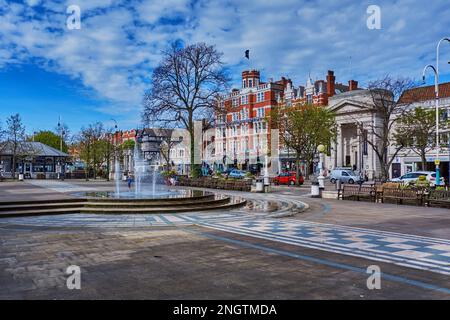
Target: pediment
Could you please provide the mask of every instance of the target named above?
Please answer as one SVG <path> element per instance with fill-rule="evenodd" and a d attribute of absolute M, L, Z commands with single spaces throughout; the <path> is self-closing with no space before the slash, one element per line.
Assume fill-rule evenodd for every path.
<path fill-rule="evenodd" d="M 345 99 L 347 100 L 343 100 L 329 108 L 329 110 L 334 112 L 335 114 L 340 115 L 338 114 L 359 113 L 363 113 L 372 112 L 374 107 L 369 104 L 361 102 L 362 101 L 349 100 Z"/>

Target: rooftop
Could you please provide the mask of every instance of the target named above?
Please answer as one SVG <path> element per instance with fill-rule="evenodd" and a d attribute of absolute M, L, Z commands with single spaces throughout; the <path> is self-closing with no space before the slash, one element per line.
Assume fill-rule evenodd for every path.
<path fill-rule="evenodd" d="M 25 141 L 27 142 L 21 142 L 18 153 L 32 156 L 65 157 L 69 157 L 69 155 L 54 148 L 44 144 L 40 142 L 31 142 Z M 0 150 L 0 154 L 5 155 L 12 155 L 13 152 L 11 143 L 6 142 Z"/>
<path fill-rule="evenodd" d="M 407 90 L 402 94 L 399 100 L 400 103 L 411 103 L 431 100 L 435 100 L 435 88 L 434 84 L 429 86 L 420 87 Z M 450 98 L 450 82 L 439 84 L 439 98 Z"/>

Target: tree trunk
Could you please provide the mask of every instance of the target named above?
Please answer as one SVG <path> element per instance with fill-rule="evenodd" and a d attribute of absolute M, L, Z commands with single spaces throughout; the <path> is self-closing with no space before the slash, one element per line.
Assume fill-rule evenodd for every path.
<path fill-rule="evenodd" d="M 299 185 L 300 185 L 300 159 L 298 155 L 296 158 L 296 184 Z"/>
<path fill-rule="evenodd" d="M 12 171 L 11 169 L 12 174 L 12 178 L 15 179 L 16 179 L 15 175 L 16 171 L 16 156 L 17 155 L 13 154 L 12 161 Z"/>
<path fill-rule="evenodd" d="M 110 173 L 110 159 L 108 156 L 107 163 L 107 169 L 106 180 L 109 181 L 110 181 L 110 177 L 109 179 Z"/>
<path fill-rule="evenodd" d="M 192 177 L 196 177 L 197 173 L 197 164 L 195 164 L 195 153 L 194 155 L 195 150 L 194 131 L 193 127 L 190 131 L 189 129 L 190 139 L 190 176 Z"/>
<path fill-rule="evenodd" d="M 427 169 L 427 163 L 425 151 L 424 153 L 422 150 L 421 155 L 422 167 L 422 171 L 426 171 Z"/>

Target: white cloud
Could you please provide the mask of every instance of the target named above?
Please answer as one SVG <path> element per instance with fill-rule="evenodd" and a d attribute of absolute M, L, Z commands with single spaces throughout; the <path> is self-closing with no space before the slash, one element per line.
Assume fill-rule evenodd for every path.
<path fill-rule="evenodd" d="M 43 67 L 80 79 L 86 87 L 94 89 L 100 99 L 111 102 L 99 110 L 106 113 L 137 111 L 151 71 L 160 59 L 160 53 L 171 41 L 182 39 L 186 42 L 204 41 L 216 45 L 219 50 L 224 52 L 224 61 L 231 66 L 237 81 L 242 68 L 251 67 L 261 69 L 265 78 L 289 75 L 296 84 L 303 84 L 309 72 L 316 78 L 324 78 L 327 69 L 335 69 L 338 81 L 345 82 L 352 77 L 364 83 L 388 73 L 418 77 L 423 64 L 432 63 L 436 43 L 450 28 L 449 16 L 450 8 L 436 0 L 421 2 L 411 0 L 379 1 L 382 15 L 382 30 L 368 30 L 366 25 L 368 1 L 356 2 L 351 0 L 333 1 L 324 0 L 308 1 L 286 0 L 281 3 L 276 1 L 202 0 L 192 2 L 187 0 L 147 1 L 82 0 L 44 1 L 33 0 L 26 4 L 10 3 L 0 6 L 0 68 L 9 64 L 22 63 L 38 58 Z M 69 4 L 78 4 L 81 9 L 82 30 L 68 30 L 65 26 L 67 16 L 65 10 Z M 243 57 L 244 49 L 250 49 L 250 65 Z"/>

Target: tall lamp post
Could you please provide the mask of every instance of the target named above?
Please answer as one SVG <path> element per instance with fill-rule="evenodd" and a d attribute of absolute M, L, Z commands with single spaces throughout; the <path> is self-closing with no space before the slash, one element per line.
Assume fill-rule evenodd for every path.
<path fill-rule="evenodd" d="M 440 40 L 437 45 L 436 52 L 436 66 L 428 65 L 424 67 L 423 74 L 423 81 L 425 84 L 425 73 L 428 68 L 432 69 L 434 73 L 435 77 L 435 98 L 436 120 L 436 157 L 435 161 L 436 169 L 436 186 L 440 186 L 440 166 L 439 168 L 440 163 L 439 154 L 440 150 L 439 131 L 439 59 L 440 47 L 441 43 L 445 41 L 450 42 L 450 39 L 445 37 Z"/>
<path fill-rule="evenodd" d="M 58 131 L 60 135 L 60 150 L 62 153 L 63 145 L 63 138 L 65 133 L 61 121 L 61 117 L 59 116 L 57 127 L 58 127 Z M 65 167 L 60 159 L 59 164 L 60 164 L 59 166 L 58 179 L 60 179 L 64 180 L 64 177 Z"/>

